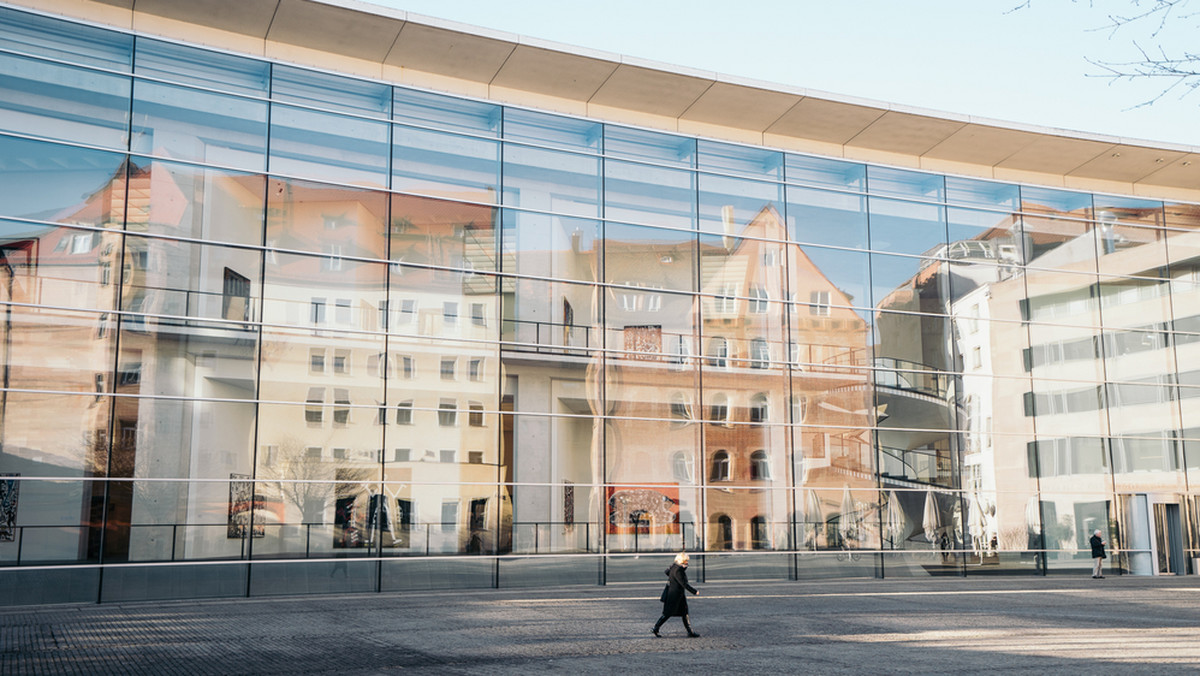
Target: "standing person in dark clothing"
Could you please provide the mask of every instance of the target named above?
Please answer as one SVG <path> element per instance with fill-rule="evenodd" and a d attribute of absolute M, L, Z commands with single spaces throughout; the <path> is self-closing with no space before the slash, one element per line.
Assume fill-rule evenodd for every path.
<path fill-rule="evenodd" d="M 1089 540 L 1094 560 L 1093 579 L 1103 579 L 1102 570 L 1102 561 L 1106 558 L 1105 543 L 1101 536 L 1103 531 L 1097 529 Z"/>
<path fill-rule="evenodd" d="M 697 596 L 699 592 L 689 584 L 686 572 L 689 561 L 689 554 L 681 553 L 676 556 L 673 564 L 665 572 L 669 579 L 667 586 L 662 595 L 663 608 L 662 614 L 652 629 L 653 634 L 657 637 L 661 636 L 659 632 L 660 627 L 671 617 L 680 616 L 690 638 L 699 636 L 691 627 L 685 590 Z"/>

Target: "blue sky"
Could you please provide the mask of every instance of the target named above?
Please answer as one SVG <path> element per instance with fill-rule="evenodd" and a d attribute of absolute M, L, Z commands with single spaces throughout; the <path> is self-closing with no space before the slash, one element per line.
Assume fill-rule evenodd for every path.
<path fill-rule="evenodd" d="M 1012 12 L 1021 0 L 744 0 L 735 3 L 713 0 L 511 0 L 369 0 L 375 4 L 479 26 L 678 65 L 875 100 L 1027 124 L 1161 142 L 1200 145 L 1200 91 L 1184 97 L 1172 92 L 1150 106 L 1136 107 L 1159 93 L 1161 82 L 1111 83 L 1085 57 L 1120 61 L 1137 56 L 1127 37 L 1149 44 L 1146 32 L 1096 30 L 1106 24 L 1106 12 L 1132 12 L 1132 0 L 1032 0 L 1030 6 Z M 1193 45 L 1199 22 L 1194 20 L 1163 32 L 1165 44 Z"/>

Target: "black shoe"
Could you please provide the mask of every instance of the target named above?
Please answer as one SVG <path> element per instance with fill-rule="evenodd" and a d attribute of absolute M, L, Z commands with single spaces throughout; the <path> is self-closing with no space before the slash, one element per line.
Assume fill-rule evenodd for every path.
<path fill-rule="evenodd" d="M 687 635 L 690 638 L 695 638 L 700 636 L 698 633 L 692 632 Z"/>
<path fill-rule="evenodd" d="M 1099 579 L 1100 576 L 1094 575 L 1091 577 L 1094 579 Z"/>
<path fill-rule="evenodd" d="M 1105 576 L 1101 575 L 1097 577 L 1099 578 L 1097 579 L 1105 579 Z"/>
<path fill-rule="evenodd" d="M 654 627 L 653 629 L 652 627 L 652 632 L 655 637 L 661 637 L 658 627 Z"/>

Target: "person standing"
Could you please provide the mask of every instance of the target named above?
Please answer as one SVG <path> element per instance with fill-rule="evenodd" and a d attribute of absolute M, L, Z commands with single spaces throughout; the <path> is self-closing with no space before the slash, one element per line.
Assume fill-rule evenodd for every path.
<path fill-rule="evenodd" d="M 685 590 L 697 596 L 699 592 L 689 584 L 686 571 L 689 564 L 689 554 L 681 553 L 675 556 L 674 562 L 665 572 L 668 577 L 668 582 L 662 596 L 663 608 L 661 616 L 653 627 L 652 632 L 656 637 L 660 637 L 659 629 L 669 618 L 677 616 L 681 618 L 690 638 L 699 637 L 698 633 L 694 632 L 690 623 L 688 604 L 686 599 Z"/>
<path fill-rule="evenodd" d="M 1094 559 L 1093 579 L 1103 579 L 1102 570 L 1102 561 L 1106 558 L 1105 545 L 1106 544 L 1102 538 L 1102 531 L 1098 529 L 1094 531 L 1089 541 L 1091 546 L 1092 556 Z"/>

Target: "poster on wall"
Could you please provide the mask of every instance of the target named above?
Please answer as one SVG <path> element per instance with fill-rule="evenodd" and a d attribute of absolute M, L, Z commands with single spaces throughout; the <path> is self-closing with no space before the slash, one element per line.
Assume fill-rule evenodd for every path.
<path fill-rule="evenodd" d="M 675 534 L 679 533 L 679 493 L 678 486 L 657 484 L 649 485 L 630 485 L 611 485 L 606 487 L 608 516 L 607 534 L 646 533 Z"/>
<path fill-rule="evenodd" d="M 0 542 L 13 542 L 16 537 L 16 526 L 18 495 L 20 483 L 15 477 L 20 477 L 19 473 L 0 474 Z"/>
<path fill-rule="evenodd" d="M 253 483 L 249 474 L 230 473 L 230 489 L 228 506 L 227 539 L 240 539 L 247 536 L 247 531 L 251 524 L 251 514 L 254 506 Z M 260 522 L 254 524 L 251 537 L 257 538 L 264 537 L 265 533 L 264 525 Z"/>

